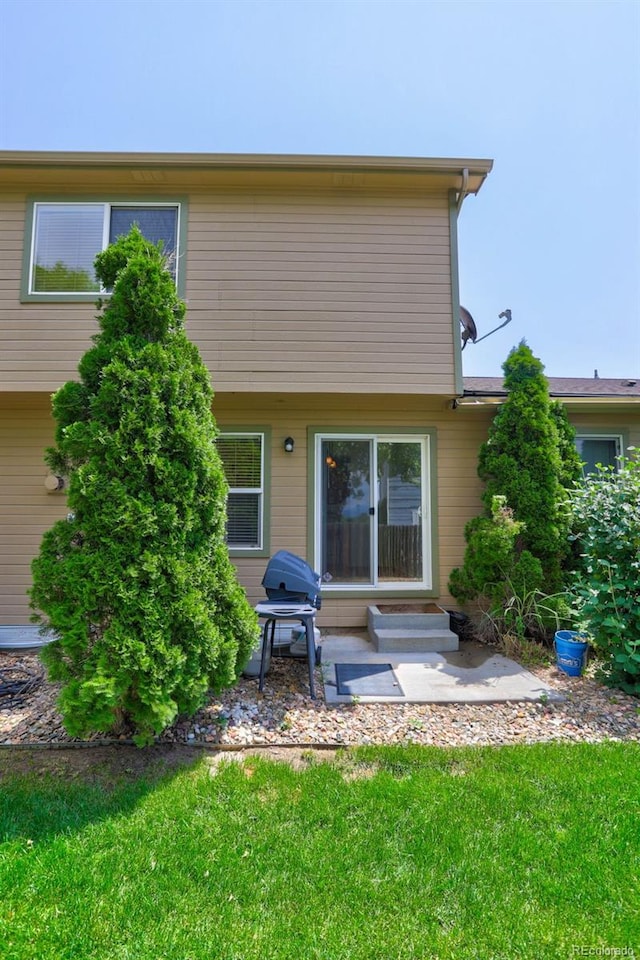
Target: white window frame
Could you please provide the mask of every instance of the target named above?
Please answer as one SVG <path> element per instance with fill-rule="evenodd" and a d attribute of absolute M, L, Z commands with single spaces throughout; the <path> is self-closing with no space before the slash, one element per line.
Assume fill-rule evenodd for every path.
<path fill-rule="evenodd" d="M 239 495 L 246 494 L 254 496 L 259 495 L 258 526 L 258 544 L 227 544 L 230 552 L 234 553 L 239 552 L 243 554 L 261 554 L 265 548 L 265 501 L 266 493 L 265 470 L 265 458 L 266 436 L 263 431 L 253 430 L 242 431 L 234 430 L 220 430 L 219 439 L 230 438 L 251 438 L 260 440 L 260 487 L 232 487 L 229 483 L 229 494 Z"/>
<path fill-rule="evenodd" d="M 69 199 L 50 200 L 42 199 L 33 201 L 31 213 L 32 220 L 28 268 L 27 294 L 30 299 L 53 299 L 57 298 L 86 300 L 106 295 L 110 292 L 103 289 L 99 291 L 40 291 L 34 289 L 35 262 L 38 208 L 60 206 L 103 207 L 102 251 L 108 246 L 111 222 L 111 210 L 118 207 L 141 208 L 154 208 L 163 207 L 176 209 L 175 283 L 179 286 L 181 279 L 180 270 L 182 257 L 180 248 L 182 205 L 181 201 L 160 201 L 128 199 L 105 201 L 88 198 L 78 199 L 70 197 Z"/>
<path fill-rule="evenodd" d="M 327 440 L 372 440 L 372 476 L 377 477 L 377 447 L 379 443 L 392 442 L 419 442 L 421 446 L 421 498 L 427 514 L 422 525 L 423 577 L 421 582 L 393 581 L 377 582 L 378 541 L 378 521 L 372 523 L 371 566 L 373 577 L 370 583 L 339 584 L 323 583 L 323 593 L 354 594 L 370 591 L 374 593 L 417 592 L 432 591 L 434 586 L 434 556 L 432 546 L 434 523 L 434 506 L 432 468 L 432 434 L 423 432 L 408 433 L 400 431 L 396 433 L 371 431 L 362 432 L 354 431 L 343 432 L 322 430 L 315 434 L 314 468 L 315 472 L 314 513 L 314 569 L 321 571 L 322 556 L 322 443 Z M 370 506 L 376 507 L 376 484 L 370 483 Z"/>

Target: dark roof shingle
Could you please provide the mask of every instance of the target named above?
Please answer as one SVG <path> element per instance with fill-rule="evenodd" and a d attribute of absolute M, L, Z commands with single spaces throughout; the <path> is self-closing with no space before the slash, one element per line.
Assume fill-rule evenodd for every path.
<path fill-rule="evenodd" d="M 640 397 L 640 379 L 628 378 L 615 379 L 597 378 L 568 378 L 548 377 L 550 395 L 560 397 Z M 498 395 L 505 394 L 503 377 L 464 377 L 464 393 L 471 395 Z"/>

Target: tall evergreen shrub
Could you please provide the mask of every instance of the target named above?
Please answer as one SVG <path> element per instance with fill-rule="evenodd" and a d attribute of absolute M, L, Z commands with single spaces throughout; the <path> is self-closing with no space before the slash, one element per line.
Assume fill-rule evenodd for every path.
<path fill-rule="evenodd" d="M 576 446 L 576 430 L 569 421 L 564 405 L 558 401 L 551 401 L 549 410 L 557 432 L 558 451 L 560 456 L 560 467 L 559 480 L 564 491 L 571 491 L 582 478 L 582 462 Z M 563 493 L 561 504 L 562 510 L 565 515 L 566 494 Z"/>
<path fill-rule="evenodd" d="M 146 241 L 135 227 L 96 258 L 96 273 L 104 288 L 113 290 L 99 319 L 100 331 L 79 365 L 80 380 L 66 383 L 53 397 L 56 446 L 47 450 L 46 459 L 52 470 L 68 477 L 68 518 L 57 522 L 44 536 L 38 557 L 33 562 L 31 600 L 35 618 L 59 638 L 42 651 L 51 680 L 62 681 L 60 706 L 67 731 L 76 737 L 125 725 L 144 744 L 183 713 L 194 713 L 208 693 L 235 682 L 256 639 L 256 617 L 239 585 L 224 542 L 227 486 L 215 442 L 217 430 L 211 410 L 212 394 L 208 373 L 196 349 L 184 332 L 185 307 L 178 297 L 160 249 Z"/>
<path fill-rule="evenodd" d="M 559 591 L 563 579 L 562 566 L 569 553 L 568 533 L 569 521 L 567 502 L 568 491 L 581 475 L 580 462 L 575 446 L 575 432 L 568 421 L 563 406 L 551 401 L 543 366 L 524 341 L 511 351 L 503 366 L 507 396 L 497 413 L 479 453 L 478 474 L 486 482 L 483 497 L 484 515 L 469 522 L 465 529 L 466 548 L 463 566 L 452 571 L 449 586 L 451 594 L 463 603 L 480 598 L 487 604 L 495 623 L 500 619 L 501 609 L 527 606 L 535 611 L 542 597 Z"/>
<path fill-rule="evenodd" d="M 509 355 L 503 366 L 506 397 L 490 427 L 488 440 L 481 446 L 477 473 L 486 483 L 483 500 L 489 511 L 494 495 L 504 495 L 517 520 L 524 524 L 520 539 L 520 548 L 527 550 L 541 562 L 544 588 L 548 593 L 557 590 L 562 584 L 562 563 L 568 552 L 568 513 L 566 508 L 567 488 L 580 477 L 579 459 L 573 447 L 572 429 L 565 417 L 550 400 L 543 365 L 523 340 Z"/>

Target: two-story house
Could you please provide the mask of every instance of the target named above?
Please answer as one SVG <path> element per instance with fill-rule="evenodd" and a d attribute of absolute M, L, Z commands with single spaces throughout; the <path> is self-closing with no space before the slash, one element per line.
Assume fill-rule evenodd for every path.
<path fill-rule="evenodd" d="M 448 606 L 448 572 L 463 559 L 465 522 L 480 510 L 477 453 L 500 395 L 500 383 L 473 384 L 465 397 L 461 363 L 456 220 L 466 196 L 477 193 L 493 165 L 490 160 L 324 157 L 3 152 L 0 156 L 0 238 L 3 254 L 0 294 L 0 459 L 4 481 L 0 494 L 0 624 L 27 623 L 31 561 L 45 529 L 66 512 L 64 490 L 47 474 L 42 451 L 53 441 L 50 396 L 75 370 L 96 329 L 94 301 L 99 294 L 91 266 L 96 253 L 135 222 L 150 239 L 165 241 L 180 294 L 187 300 L 187 330 L 211 372 L 222 455 L 230 485 L 228 544 L 251 600 L 264 598 L 261 582 L 268 557 L 281 548 L 300 554 L 324 575 L 322 626 L 362 627 L 371 602 L 432 598 Z M 592 418 L 584 402 L 575 401 L 587 438 L 640 443 L 639 392 L 630 386 L 614 408 L 600 396 Z"/>

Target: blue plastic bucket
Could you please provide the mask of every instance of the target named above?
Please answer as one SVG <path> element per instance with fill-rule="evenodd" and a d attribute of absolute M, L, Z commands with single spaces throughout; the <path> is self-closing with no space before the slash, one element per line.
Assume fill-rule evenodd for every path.
<path fill-rule="evenodd" d="M 558 668 L 569 676 L 580 676 L 586 664 L 588 647 L 588 642 L 583 635 L 575 631 L 561 630 L 555 633 L 554 645 L 556 652 L 556 663 Z"/>

